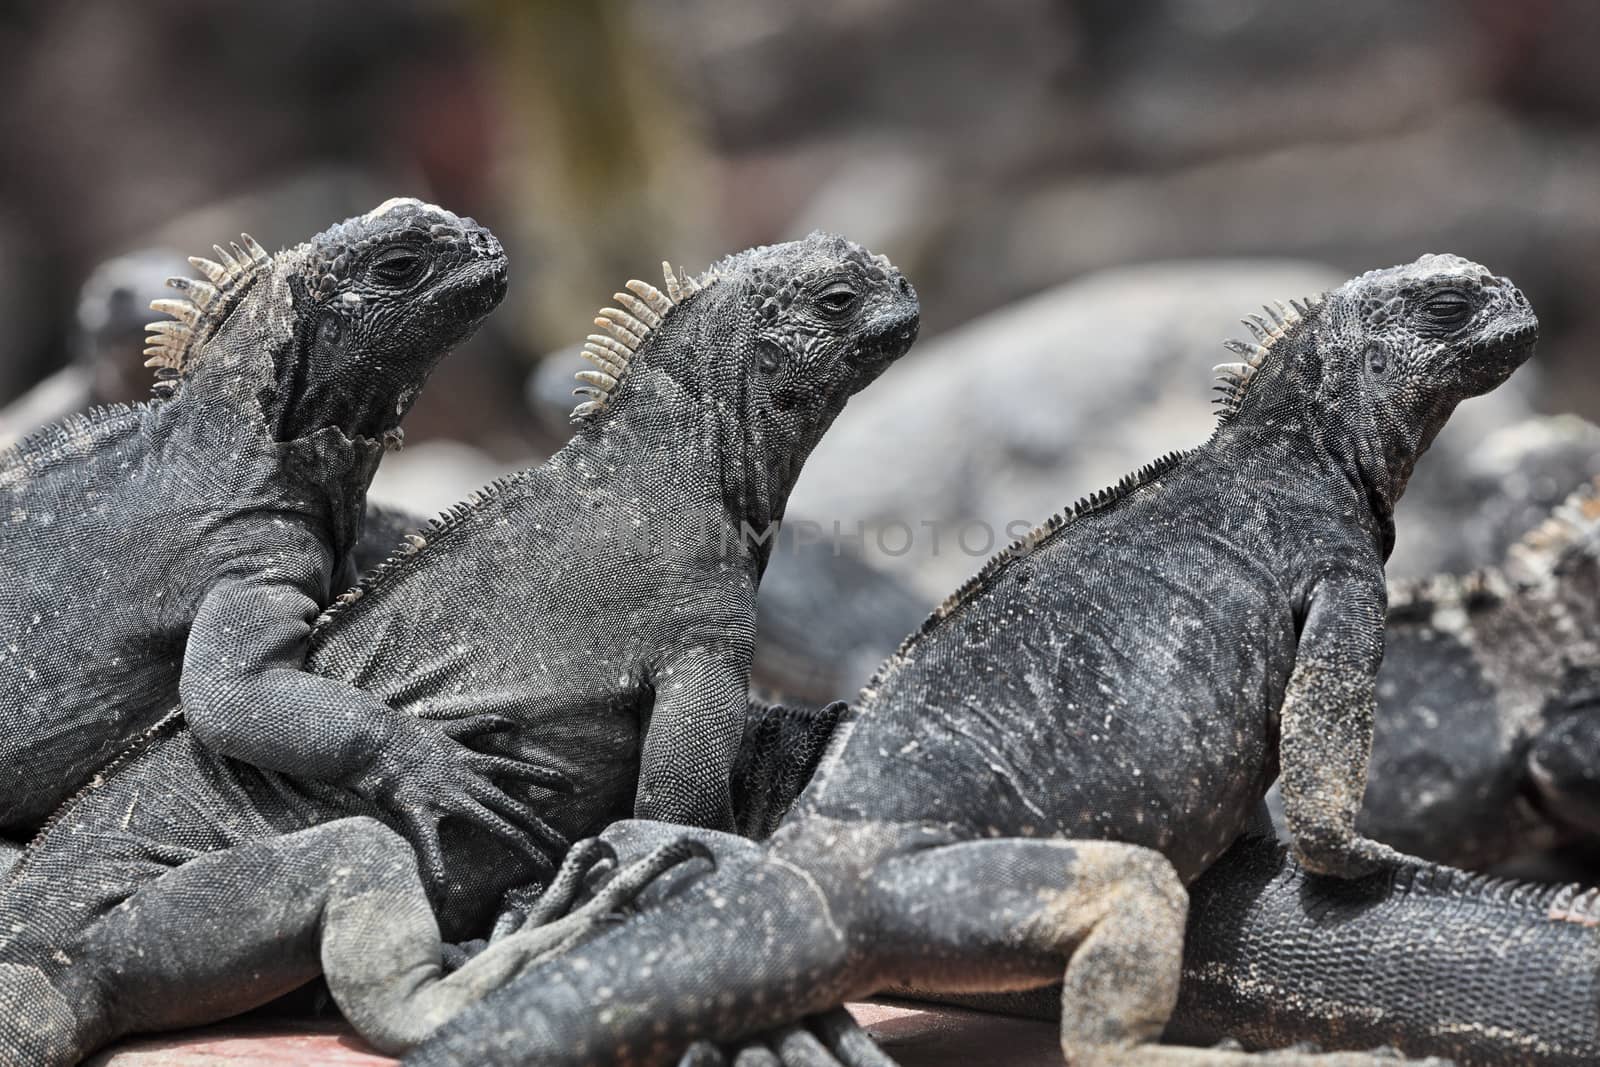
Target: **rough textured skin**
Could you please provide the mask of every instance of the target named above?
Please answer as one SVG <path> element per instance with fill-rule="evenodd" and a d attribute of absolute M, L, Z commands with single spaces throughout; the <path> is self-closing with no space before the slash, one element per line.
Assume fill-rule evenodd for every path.
<path fill-rule="evenodd" d="M 309 777 L 355 785 L 382 752 L 382 739 L 366 722 L 320 720 L 315 704 L 294 699 L 280 680 L 301 671 L 312 621 L 351 574 L 346 559 L 358 537 L 368 484 L 403 415 L 440 357 L 471 334 L 506 291 L 506 260 L 495 238 L 475 223 L 414 200 L 394 200 L 272 257 L 248 237 L 214 260 L 193 260 L 209 280 L 173 279 L 188 298 L 152 304 L 175 318 L 151 325 L 150 363 L 158 368 L 158 399 L 148 404 L 100 409 L 40 432 L 0 457 L 0 833 L 25 834 L 183 694 L 192 728 L 221 754 Z"/>
<path fill-rule="evenodd" d="M 804 520 L 784 526 L 757 600 L 756 640 L 751 687 L 768 698 L 823 707 L 842 693 L 857 693 L 879 663 L 894 651 L 903 636 L 925 618 L 932 601 L 847 550 L 836 554 L 828 541 L 796 545 L 804 528 Z M 365 530 L 354 557 L 362 572 L 379 565 L 405 533 L 420 528 L 424 521 L 392 508 L 369 505 Z M 780 558 L 792 554 L 801 556 L 800 560 Z"/>
<path fill-rule="evenodd" d="M 1594 477 L 1510 551 L 1501 565 L 1461 577 L 1391 586 L 1385 667 L 1378 688 L 1380 707 L 1371 771 L 1359 825 L 1366 833 L 1414 855 L 1462 866 L 1484 866 L 1562 841 L 1600 836 L 1600 476 Z"/>
<path fill-rule="evenodd" d="M 1388 1046 L 1415 1055 L 1449 1056 L 1463 1065 L 1549 1067 L 1594 1064 L 1600 1052 L 1600 894 L 1580 887 L 1490 877 L 1411 862 L 1353 881 L 1310 876 L 1271 835 L 1246 834 L 1190 887 L 1182 987 L 1165 1039 L 1201 1045 L 1232 1039 L 1258 1049 L 1303 1042 L 1332 1047 Z M 1057 1018 L 1062 1010 L 1059 988 L 1004 995 L 958 998 L 965 1005 L 1038 1018 Z"/>
<path fill-rule="evenodd" d="M 848 707 L 844 702 L 836 702 L 820 707 L 772 705 L 751 702 L 744 734 L 731 777 L 737 833 L 749 839 L 764 839 L 774 831 L 812 777 Z"/>
<path fill-rule="evenodd" d="M 379 801 L 213 756 L 176 717 L 58 813 L 0 890 L 0 1061 L 68 1064 L 121 1033 L 199 1024 L 257 1005 L 323 972 L 336 1001 L 367 1039 L 386 1049 L 408 1046 L 517 967 L 519 950 L 486 953 L 441 981 L 440 929 L 454 941 L 483 929 L 504 891 L 549 875 L 552 857 L 521 841 L 528 827 L 551 851 L 631 810 L 731 826 L 730 769 L 745 726 L 754 598 L 766 550 L 739 530 L 778 518 L 807 452 L 848 399 L 912 344 L 920 317 L 915 293 L 890 264 L 839 237 L 817 236 L 728 258 L 700 286 L 671 277 L 671 298 L 640 282 L 629 289 L 649 312 L 603 314 L 625 367 L 583 405 L 576 437 L 544 466 L 501 480 L 414 539 L 332 611 L 314 634 L 307 666 L 319 677 L 355 684 L 405 728 L 483 749 L 464 758 L 475 819 L 440 818 L 439 800 L 396 779 Z M 489 788 L 490 777 L 531 779 L 528 804 Z M 636 523 L 657 525 L 646 541 L 635 540 Z M 437 876 L 424 887 L 418 855 Z"/>
<path fill-rule="evenodd" d="M 1392 541 L 1391 510 L 1416 460 L 1459 400 L 1493 389 L 1528 357 L 1538 326 L 1525 298 L 1510 282 L 1455 256 L 1427 256 L 1410 265 L 1362 275 L 1304 310 L 1258 326 L 1268 348 L 1236 343 L 1247 363 L 1225 368 L 1225 413 L 1212 439 L 1193 452 L 1166 457 L 1025 538 L 959 591 L 884 666 L 848 714 L 813 780 L 770 840 L 759 846 L 710 840 L 717 867 L 670 899 L 538 966 L 453 1021 L 410 1059 L 415 1064 L 668 1064 L 693 1042 L 732 1043 L 836 1007 L 845 999 L 898 983 L 947 992 L 1016 991 L 1064 978 L 1062 1044 L 1072 1063 L 1230 1063 L 1243 1054 L 1155 1046 L 1178 995 L 1187 884 L 1247 827 L 1281 764 L 1290 827 L 1302 861 L 1317 871 L 1357 877 L 1397 856 L 1354 831 L 1369 750 L 1385 596 L 1381 563 Z M 538 928 L 504 938 L 492 952 L 545 937 Z"/>
<path fill-rule="evenodd" d="M 1245 838 L 1191 887 L 1183 986 L 1168 1038 L 1206 1043 L 1230 1036 L 1256 1048 L 1301 1040 L 1341 1046 L 1390 1044 L 1409 1053 L 1451 1056 L 1463 1064 L 1544 1067 L 1593 1064 L 1600 1058 L 1600 895 L 1596 891 L 1487 878 L 1439 867 L 1413 866 L 1347 882 L 1309 876 L 1270 838 Z"/>

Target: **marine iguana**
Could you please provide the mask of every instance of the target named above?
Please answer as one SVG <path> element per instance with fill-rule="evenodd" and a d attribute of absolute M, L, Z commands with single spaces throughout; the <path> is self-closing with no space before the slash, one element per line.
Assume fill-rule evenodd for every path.
<path fill-rule="evenodd" d="M 1573 885 L 1533 883 L 1409 861 L 1353 881 L 1309 875 L 1273 837 L 1263 818 L 1190 886 L 1180 995 L 1162 1040 L 1189 1044 L 1246 1043 L 1255 1048 L 1380 1046 L 1418 1056 L 1454 1056 L 1460 1063 L 1525 1067 L 1578 1067 L 1600 1058 L 1600 890 Z M 614 906 L 656 907 L 695 875 L 692 869 L 665 874 L 638 893 L 597 905 L 594 898 L 622 868 L 681 837 L 671 825 L 637 822 L 608 829 L 600 846 L 575 849 L 557 882 L 566 888 L 517 901 L 498 924 L 506 932 L 525 922 L 564 924 L 563 939 L 575 940 L 581 929 L 623 918 Z M 812 770 L 808 755 L 827 743 L 841 704 L 815 711 L 752 703 L 741 760 L 741 796 L 758 801 L 739 833 L 754 838 L 770 833 L 760 817 L 791 805 Z M 683 1058 L 684 1067 L 717 1067 L 728 1062 L 814 1067 L 888 1064 L 848 1014 L 837 1010 L 740 1041 L 736 1055 L 702 1042 Z M 999 994 L 936 997 L 909 987 L 890 993 L 1032 1018 L 1059 1020 L 1062 1003 L 1059 985 Z"/>
<path fill-rule="evenodd" d="M 1592 844 L 1600 835 L 1600 570 L 1600 476 L 1592 476 L 1509 549 L 1502 563 L 1464 575 L 1390 581 L 1384 659 L 1379 674 L 1375 740 L 1358 828 L 1367 835 L 1417 857 L 1477 870 L 1554 847 Z M 838 669 L 839 655 L 825 656 L 816 631 L 827 609 L 814 597 L 786 596 L 783 616 L 767 600 L 773 577 L 769 577 L 758 605 L 758 677 L 764 648 L 780 695 L 815 700 Z M 882 641 L 900 601 L 890 596 L 884 609 L 864 597 L 850 634 L 860 646 Z M 745 793 L 770 812 L 784 810 L 778 797 L 753 788 Z M 807 558 L 809 576 L 828 573 L 825 552 Z M 892 585 L 895 579 L 879 574 L 873 585 Z"/>
<path fill-rule="evenodd" d="M 151 304 L 173 318 L 151 324 L 147 364 L 157 370 L 156 398 L 147 404 L 98 408 L 38 432 L 0 459 L 0 833 L 25 834 L 182 695 L 191 729 L 220 754 L 366 791 L 381 776 L 416 775 L 420 788 L 439 788 L 443 810 L 471 814 L 448 801 L 454 782 L 385 740 L 394 731 L 358 714 L 339 720 L 320 715 L 307 689 L 338 696 L 342 682 L 297 680 L 315 615 L 354 577 L 344 561 L 359 537 L 366 491 L 385 448 L 398 443 L 400 421 L 439 359 L 473 332 L 506 292 L 506 257 L 492 234 L 474 222 L 414 199 L 394 199 L 274 256 L 247 235 L 212 259 L 190 260 L 206 277 L 170 279 L 183 296 Z"/>
<path fill-rule="evenodd" d="M 551 850 L 548 857 L 451 819 L 434 827 L 425 800 L 402 791 L 376 802 L 331 784 L 283 775 L 217 756 L 174 714 L 57 813 L 0 886 L 0 1060 L 69 1064 L 122 1033 L 200 1024 L 259 1005 L 323 972 L 336 1000 L 370 1042 L 393 1049 L 413 1043 L 498 975 L 510 957 L 490 952 L 440 981 L 440 930 L 454 941 L 484 927 L 504 891 L 545 874 L 567 841 L 632 810 L 713 824 L 731 824 L 729 772 L 745 725 L 756 588 L 769 540 L 807 453 L 848 399 L 911 346 L 920 321 L 916 292 L 890 263 L 841 238 L 818 234 L 726 258 L 699 281 L 667 270 L 667 291 L 634 281 L 598 319 L 573 440 L 545 465 L 500 480 L 412 540 L 329 611 L 312 637 L 308 670 L 355 686 L 394 715 L 483 749 L 468 760 L 482 774 L 534 779 L 529 804 L 486 798 L 483 819 L 530 827 Z M 439 876 L 419 879 L 418 858 Z"/>
<path fill-rule="evenodd" d="M 1155 1046 L 1178 995 L 1187 885 L 1244 830 L 1281 767 L 1289 826 L 1301 861 L 1319 873 L 1358 877 L 1400 858 L 1354 830 L 1369 750 L 1385 596 L 1382 563 L 1393 540 L 1391 513 L 1415 462 L 1458 402 L 1501 384 L 1530 354 L 1538 321 L 1512 282 L 1456 256 L 1428 254 L 1410 265 L 1366 273 L 1324 297 L 1252 320 L 1259 342 L 1234 342 L 1244 361 L 1222 367 L 1223 412 L 1212 438 L 1193 451 L 1165 457 L 1039 528 L 992 561 L 909 638 L 866 687 L 799 801 L 765 844 L 691 834 L 717 865 L 662 904 L 588 938 L 535 927 L 505 937 L 472 962 L 548 957 L 450 1022 L 407 1061 L 419 1065 L 669 1063 L 695 1042 L 734 1043 L 895 983 L 953 992 L 1023 990 L 1064 977 L 1062 1047 L 1072 1063 L 1251 1063 L 1242 1053 Z M 1266 1062 L 1312 1062 L 1292 1051 Z"/>

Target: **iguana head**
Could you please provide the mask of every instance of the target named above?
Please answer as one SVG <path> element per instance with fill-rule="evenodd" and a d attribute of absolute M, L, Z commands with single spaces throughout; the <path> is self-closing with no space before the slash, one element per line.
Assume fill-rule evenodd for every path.
<path fill-rule="evenodd" d="M 171 314 L 174 320 L 152 324 L 148 364 L 158 369 L 158 394 L 188 394 L 197 402 L 245 405 L 275 441 L 296 441 L 328 431 L 356 441 L 396 440 L 398 424 L 440 357 L 469 337 L 506 291 L 506 258 L 495 236 L 474 222 L 418 200 L 398 198 L 330 228 L 305 243 L 271 256 L 247 234 L 229 248 L 215 247 L 217 259 L 191 258 L 205 279 L 176 278 L 168 282 L 186 298 L 155 301 L 152 308 Z"/>
<path fill-rule="evenodd" d="M 1527 299 L 1513 283 L 1460 256 L 1427 254 L 1408 265 L 1367 272 L 1322 297 L 1286 308 L 1281 304 L 1245 322 L 1256 336 L 1255 342 L 1227 342 L 1245 361 L 1221 365 L 1225 425 L 1233 421 L 1270 425 L 1281 433 L 1302 422 L 1342 454 L 1347 451 L 1383 520 L 1403 491 L 1415 463 L 1460 401 L 1493 390 L 1531 355 L 1539 325 Z"/>
<path fill-rule="evenodd" d="M 591 335 L 584 354 L 597 368 L 579 374 L 586 400 L 573 411 L 574 420 L 592 426 L 592 432 L 650 434 L 647 424 L 672 410 L 687 428 L 708 427 L 735 473 L 727 484 L 731 505 L 752 521 L 779 518 L 802 463 L 851 395 L 865 387 L 911 346 L 918 332 L 921 310 L 913 287 L 887 259 L 839 236 L 815 233 L 802 240 L 755 248 L 726 258 L 696 280 L 665 267 L 666 292 L 642 282 L 629 282 L 629 292 L 616 294 L 621 307 L 604 309 L 596 322 L 606 333 Z"/>

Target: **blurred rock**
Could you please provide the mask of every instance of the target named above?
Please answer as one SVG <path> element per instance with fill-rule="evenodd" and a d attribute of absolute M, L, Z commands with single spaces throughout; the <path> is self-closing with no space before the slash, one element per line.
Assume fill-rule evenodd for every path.
<path fill-rule="evenodd" d="M 1547 518 L 1551 510 L 1586 480 L 1600 472 L 1600 427 L 1572 415 L 1534 417 L 1497 426 L 1463 427 L 1471 432 L 1454 436 L 1454 448 L 1447 448 L 1449 470 L 1436 476 L 1419 466 L 1418 478 L 1427 477 L 1431 488 L 1412 513 L 1414 526 L 1435 532 L 1433 537 L 1410 537 L 1406 556 L 1391 561 L 1390 573 L 1397 573 L 1402 562 L 1406 574 L 1460 573 L 1501 560 L 1512 543 Z"/>
<path fill-rule="evenodd" d="M 752 682 L 756 689 L 782 701 L 821 705 L 836 700 L 854 700 L 876 669 L 933 610 L 937 599 L 915 592 L 901 580 L 868 564 L 851 547 L 793 536 L 794 529 L 806 529 L 804 517 L 788 520 L 763 579 L 757 602 L 757 648 Z"/>
<path fill-rule="evenodd" d="M 151 300 L 174 295 L 165 283 L 168 277 L 193 274 L 183 255 L 160 248 L 137 251 L 113 258 L 97 267 L 84 283 L 79 296 L 72 335 L 73 362 L 30 389 L 0 413 L 0 449 L 40 428 L 96 405 L 136 402 L 148 398 L 154 375 L 143 366 L 146 324 L 163 317 L 149 309 Z"/>
<path fill-rule="evenodd" d="M 1064 506 L 1169 450 L 1193 446 L 1205 438 L 1214 422 L 1208 368 L 1225 358 L 1219 341 L 1242 331 L 1235 320 L 1270 299 L 1303 296 L 1339 283 L 1343 276 L 1332 268 L 1292 261 L 1190 261 L 1112 270 L 1048 291 L 927 341 L 851 402 L 808 462 L 791 501 L 791 510 L 847 535 L 866 528 L 865 557 L 936 600 L 976 570 L 987 556 Z"/>
<path fill-rule="evenodd" d="M 432 440 L 406 446 L 400 453 L 386 456 L 371 486 L 369 499 L 376 507 L 419 518 L 436 516 L 495 479 L 521 468 L 524 464 L 499 462 L 481 450 L 456 441 Z"/>

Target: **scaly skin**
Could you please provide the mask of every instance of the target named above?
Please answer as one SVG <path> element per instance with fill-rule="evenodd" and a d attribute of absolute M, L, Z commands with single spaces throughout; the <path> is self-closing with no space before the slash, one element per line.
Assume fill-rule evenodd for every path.
<path fill-rule="evenodd" d="M 1409 1053 L 1451 1056 L 1466 1066 L 1573 1067 L 1596 1063 L 1600 1040 L 1600 895 L 1571 886 L 1537 885 L 1416 864 L 1349 883 L 1308 876 L 1276 841 L 1246 837 L 1192 887 L 1182 991 L 1168 1037 L 1206 1043 L 1230 1036 L 1256 1047 L 1303 1041 L 1344 1046 L 1387 1044 Z"/>
<path fill-rule="evenodd" d="M 1426 256 L 1411 265 L 1360 276 L 1282 325 L 1261 323 L 1269 348 L 1238 344 L 1249 363 L 1228 368 L 1227 409 L 1212 439 L 1194 451 L 1162 460 L 1023 540 L 949 600 L 868 685 L 794 809 L 764 845 L 695 834 L 718 866 L 629 920 L 556 946 L 539 927 L 506 936 L 481 956 L 544 960 L 450 1023 L 407 1061 L 416 1064 L 670 1064 L 694 1042 L 737 1043 L 893 984 L 966 993 L 1031 988 L 1064 977 L 1062 1047 L 1073 1064 L 1254 1063 L 1240 1052 L 1156 1046 L 1177 997 L 1188 884 L 1248 825 L 1281 764 L 1289 825 L 1302 863 L 1322 873 L 1359 877 L 1398 856 L 1354 831 L 1369 750 L 1384 608 L 1383 561 L 1392 542 L 1391 510 L 1416 460 L 1460 400 L 1493 389 L 1527 358 L 1538 326 L 1525 298 L 1510 282 L 1455 256 Z M 1312 1062 L 1292 1051 L 1263 1062 Z"/>
<path fill-rule="evenodd" d="M 168 721 L 56 815 L 0 890 L 0 1061 L 69 1064 L 124 1032 L 196 1025 L 258 1005 L 322 972 L 337 1001 L 368 1041 L 403 1049 L 506 974 L 516 954 L 489 953 L 441 980 L 440 926 L 453 941 L 480 929 L 505 890 L 547 875 L 568 837 L 591 833 L 629 810 L 713 825 L 732 825 L 730 771 L 745 725 L 756 588 L 770 543 L 740 535 L 779 518 L 806 455 L 845 403 L 913 343 L 920 314 L 914 291 L 890 264 L 839 237 L 819 236 L 731 256 L 698 286 L 671 276 L 668 295 L 637 282 L 609 314 L 573 440 L 544 466 L 503 479 L 412 540 L 332 610 L 311 639 L 310 677 L 356 685 L 395 720 L 477 748 L 464 762 L 481 776 L 530 779 L 529 804 L 483 789 L 469 793 L 479 818 L 439 820 L 434 798 L 397 777 L 379 800 L 213 756 L 180 717 Z M 518 843 L 528 827 L 547 851 Z M 438 875 L 424 887 L 418 856 Z"/>
<path fill-rule="evenodd" d="M 1415 1055 L 1448 1056 L 1466 1067 L 1577 1067 L 1594 1063 L 1600 1030 L 1600 891 L 1484 876 L 1422 863 L 1406 863 L 1358 880 L 1310 876 L 1272 836 L 1248 834 L 1190 886 L 1181 992 L 1164 1039 L 1203 1046 L 1231 1039 L 1257 1049 L 1300 1043 L 1334 1048 L 1384 1046 Z M 955 998 L 965 1005 L 1042 1019 L 1059 1018 L 1062 1004 L 1059 987 L 998 996 Z"/>
<path fill-rule="evenodd" d="M 248 237 L 214 261 L 194 259 L 209 280 L 173 279 L 188 299 L 155 302 L 175 319 L 151 325 L 150 363 L 158 368 L 158 399 L 148 404 L 100 409 L 40 432 L 0 457 L 0 833 L 24 836 L 122 747 L 184 697 L 192 726 L 218 753 L 311 778 L 355 785 L 383 754 L 383 737 L 370 721 L 315 719 L 315 707 L 271 698 L 282 678 L 301 671 L 312 621 L 351 575 L 346 560 L 359 534 L 368 484 L 404 413 L 442 355 L 469 336 L 506 291 L 506 258 L 488 230 L 419 200 L 394 200 L 272 257 Z M 396 762 L 428 783 L 427 766 Z"/>

